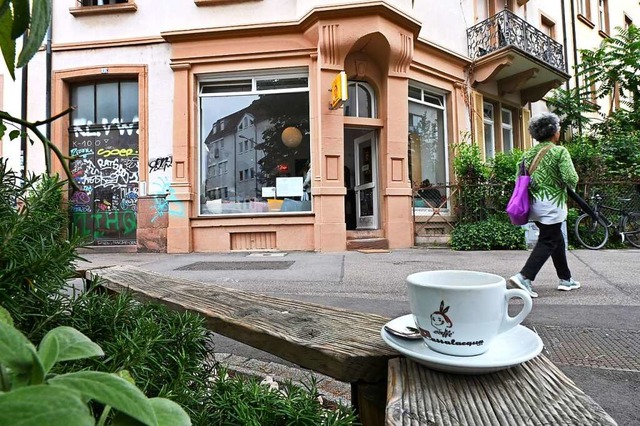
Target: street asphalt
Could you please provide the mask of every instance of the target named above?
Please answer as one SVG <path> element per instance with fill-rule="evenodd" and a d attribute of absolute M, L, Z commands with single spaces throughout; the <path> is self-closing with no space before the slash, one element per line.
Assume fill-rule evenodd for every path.
<path fill-rule="evenodd" d="M 82 256 L 87 260 L 79 263 L 79 268 L 127 264 L 177 277 L 213 283 L 226 287 L 382 315 L 391 318 L 409 313 L 405 279 L 411 273 L 429 270 L 464 269 L 493 273 L 508 278 L 520 270 L 530 252 L 514 251 L 458 252 L 440 248 L 415 248 L 365 253 L 361 252 L 316 253 L 305 252 L 153 254 L 131 253 L 108 253 L 101 250 L 83 249 Z M 539 294 L 532 311 L 523 324 L 537 331 L 545 344 L 544 353 L 622 426 L 640 425 L 640 263 L 640 249 L 618 250 L 571 250 L 568 255 L 573 277 L 582 283 L 582 288 L 568 292 L 558 291 L 555 271 L 549 259 L 534 282 L 534 288 Z M 269 354 L 217 335 L 214 342 L 216 353 L 232 354 L 262 363 L 290 364 Z M 271 265 L 261 265 L 260 262 L 276 262 Z"/>

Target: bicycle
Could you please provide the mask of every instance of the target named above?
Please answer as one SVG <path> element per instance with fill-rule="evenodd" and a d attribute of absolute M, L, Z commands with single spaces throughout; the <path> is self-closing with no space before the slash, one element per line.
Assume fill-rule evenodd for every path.
<path fill-rule="evenodd" d="M 618 208 L 602 204 L 603 197 L 599 194 L 595 194 L 590 198 L 593 202 L 593 214 L 586 213 L 578 217 L 576 221 L 574 231 L 579 242 L 585 247 L 589 249 L 596 250 L 604 247 L 609 238 L 611 228 L 616 235 L 620 235 L 623 243 L 626 239 L 633 247 L 640 248 L 640 213 L 627 210 L 624 207 Z M 614 223 L 603 214 L 602 210 L 619 213 L 618 224 Z M 618 198 L 623 203 L 631 202 L 631 198 Z"/>

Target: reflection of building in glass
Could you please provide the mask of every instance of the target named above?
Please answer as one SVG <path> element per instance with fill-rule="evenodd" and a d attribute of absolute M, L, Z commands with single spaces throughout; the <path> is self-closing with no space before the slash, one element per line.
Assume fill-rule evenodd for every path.
<path fill-rule="evenodd" d="M 289 93 L 253 94 L 239 93 L 235 96 L 227 90 L 219 96 L 205 96 L 201 98 L 203 117 L 211 111 L 221 111 L 225 105 L 237 105 L 238 110 L 223 117 L 217 117 L 204 141 L 203 152 L 206 158 L 202 165 L 203 186 L 201 192 L 204 205 L 200 214 L 220 214 L 245 212 L 258 213 L 280 211 L 285 201 L 282 197 L 273 194 L 278 179 L 298 177 L 304 178 L 305 166 L 310 160 L 309 133 L 308 127 L 309 105 L 306 79 L 301 80 L 297 78 L 289 84 L 300 85 L 304 91 Z M 312 208 L 309 202 L 291 207 L 291 201 L 303 201 L 303 192 L 287 202 L 287 209 L 308 211 Z M 217 86 L 213 85 L 206 94 L 213 94 Z M 277 82 L 282 85 L 288 79 L 281 79 Z"/>

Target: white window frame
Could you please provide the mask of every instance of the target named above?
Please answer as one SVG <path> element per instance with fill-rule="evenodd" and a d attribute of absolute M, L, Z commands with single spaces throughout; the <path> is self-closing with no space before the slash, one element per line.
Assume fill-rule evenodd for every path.
<path fill-rule="evenodd" d="M 496 149 L 495 124 L 495 105 L 489 102 L 484 101 L 483 104 L 483 130 L 485 137 L 483 151 L 484 149 L 484 160 L 486 161 L 490 159 L 495 157 Z M 490 144 L 492 148 L 492 153 L 491 157 L 487 151 L 488 142 L 487 139 L 487 125 L 491 129 L 490 133 L 491 139 Z M 491 107 L 492 115 L 492 119 L 485 118 L 484 110 L 487 105 Z"/>
<path fill-rule="evenodd" d="M 409 96 L 408 101 L 434 108 L 442 111 L 443 123 L 443 136 L 445 145 L 444 149 L 445 175 L 446 183 L 450 180 L 449 168 L 450 170 L 449 157 L 448 128 L 446 102 L 447 92 L 418 82 L 410 82 L 409 86 L 414 89 L 421 90 L 420 100 Z M 414 207 L 415 216 L 433 216 L 433 209 L 429 207 Z M 446 216 L 450 215 L 451 211 L 448 207 L 449 201 L 440 210 L 440 215 Z M 450 191 L 447 186 L 446 193 L 447 199 L 450 195 Z M 435 100 L 439 102 L 432 102 Z"/>
<path fill-rule="evenodd" d="M 354 91 L 356 95 L 356 99 L 353 100 L 353 105 L 355 109 L 355 115 L 349 115 L 349 117 L 366 118 L 377 118 L 377 101 L 375 91 L 371 85 L 365 82 L 361 81 L 348 81 L 348 87 L 355 86 L 356 90 Z M 363 88 L 369 95 L 371 100 L 370 111 L 372 116 L 361 116 L 359 109 L 359 103 L 357 97 L 358 91 L 358 87 Z"/>
<path fill-rule="evenodd" d="M 514 122 L 513 118 L 514 116 L 513 111 L 507 108 L 501 108 L 501 114 L 508 113 L 510 123 L 505 123 L 502 114 L 501 116 L 502 140 L 502 152 L 504 153 L 511 152 L 514 147 L 514 131 L 513 122 Z M 507 144 L 505 140 L 504 135 L 505 130 L 509 132 L 510 135 L 508 143 L 509 146 L 507 151 Z"/>

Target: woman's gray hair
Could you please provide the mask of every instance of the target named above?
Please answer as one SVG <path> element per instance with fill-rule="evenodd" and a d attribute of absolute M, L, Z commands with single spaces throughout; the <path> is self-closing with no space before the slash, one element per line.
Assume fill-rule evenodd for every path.
<path fill-rule="evenodd" d="M 560 129 L 560 119 L 556 114 L 548 112 L 538 114 L 531 118 L 528 128 L 531 135 L 536 141 L 542 142 L 550 140 Z"/>

